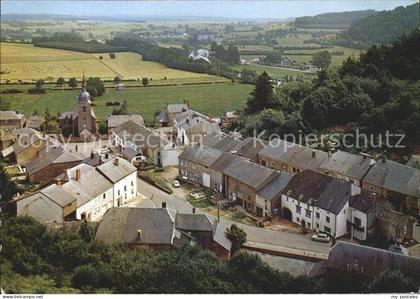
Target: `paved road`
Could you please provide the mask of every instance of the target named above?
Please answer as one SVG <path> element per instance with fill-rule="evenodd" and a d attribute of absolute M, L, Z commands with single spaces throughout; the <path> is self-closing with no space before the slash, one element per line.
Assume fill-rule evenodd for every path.
<path fill-rule="evenodd" d="M 247 239 L 252 242 L 269 244 L 291 248 L 306 250 L 322 253 L 329 253 L 330 244 L 312 242 L 309 235 L 304 235 L 272 230 L 238 223 L 222 218 L 220 220 L 220 225 L 227 227 L 234 223 L 241 227 L 247 234 Z M 150 206 L 150 200 L 155 207 L 161 207 L 163 201 L 167 202 L 167 207 L 176 211 L 186 213 L 191 213 L 192 209 L 192 205 L 186 200 L 174 195 L 170 195 L 162 191 L 140 179 L 138 179 L 138 189 L 140 193 L 147 197 L 141 204 L 141 206 Z M 200 209 L 196 210 L 200 213 Z"/>

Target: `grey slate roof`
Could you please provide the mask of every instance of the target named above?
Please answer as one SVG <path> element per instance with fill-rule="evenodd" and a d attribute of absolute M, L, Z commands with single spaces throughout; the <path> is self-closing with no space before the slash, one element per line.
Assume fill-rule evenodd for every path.
<path fill-rule="evenodd" d="M 364 246 L 346 242 L 338 241 L 332 248 L 327 263 L 327 267 L 331 269 L 343 271 L 354 271 L 369 277 L 373 277 L 384 271 L 401 271 L 401 272 L 411 276 L 415 275 L 419 277 L 420 269 L 420 259 L 371 247 Z"/>
<path fill-rule="evenodd" d="M 259 160 L 258 159 L 258 154 L 261 150 L 265 148 L 268 143 L 268 141 L 252 137 L 247 137 L 236 145 L 230 150 L 235 152 L 242 157 L 255 161 Z"/>
<path fill-rule="evenodd" d="M 244 159 L 236 155 L 228 153 L 222 153 L 209 167 L 214 170 L 219 172 L 223 172 L 223 170 L 229 166 L 229 165 L 235 161 L 243 160 Z"/>
<path fill-rule="evenodd" d="M 157 123 L 158 122 L 164 123 L 168 122 L 168 119 L 167 112 L 168 111 L 165 110 L 161 111 L 155 118 Z"/>
<path fill-rule="evenodd" d="M 138 155 L 140 154 L 135 150 L 130 147 L 126 147 L 122 152 L 122 154 L 124 158 L 125 159 L 130 160 L 137 156 Z"/>
<path fill-rule="evenodd" d="M 284 189 L 283 193 L 303 203 L 313 204 L 315 206 L 327 211 L 338 214 L 344 206 L 350 199 L 351 195 L 351 183 L 316 172 L 308 169 L 302 172 L 298 173 L 292 178 Z"/>
<path fill-rule="evenodd" d="M 59 186 L 55 184 L 53 184 L 41 190 L 40 193 L 44 194 L 47 197 L 51 200 L 59 205 L 59 206 L 64 207 L 76 200 L 72 195 L 64 190 Z"/>
<path fill-rule="evenodd" d="M 12 132 L 16 138 L 17 138 L 15 143 L 13 144 L 13 148 L 15 153 L 19 153 L 31 145 L 42 139 L 42 137 L 41 133 L 33 129 L 29 128 L 21 128 L 13 131 Z"/>
<path fill-rule="evenodd" d="M 205 214 L 189 214 L 177 213 L 175 217 L 175 224 L 176 228 L 185 231 L 189 232 L 192 231 L 213 231 L 213 223 L 209 217 Z"/>
<path fill-rule="evenodd" d="M 376 197 L 379 196 L 374 194 L 374 193 L 367 190 L 362 189 L 360 194 L 353 196 L 352 197 L 350 201 L 350 207 L 351 207 L 366 214 L 374 208 L 375 206 L 376 201 L 380 199 Z"/>
<path fill-rule="evenodd" d="M 348 177 L 357 179 L 361 180 L 366 173 L 374 162 L 373 160 L 365 156 L 357 155 L 349 153 L 342 151 L 337 151 L 331 155 L 328 159 L 323 162 L 320 167 L 322 170 L 329 171 L 341 174 Z"/>
<path fill-rule="evenodd" d="M 169 113 L 180 113 L 186 111 L 190 110 L 189 109 L 187 104 L 168 104 L 166 108 L 166 109 L 168 112 Z"/>
<path fill-rule="evenodd" d="M 236 179 L 256 189 L 273 177 L 277 172 L 273 170 L 248 161 L 242 158 L 239 158 L 230 163 L 223 171 L 224 174 L 231 177 Z"/>
<path fill-rule="evenodd" d="M 4 121 L 7 120 L 19 120 L 23 118 L 24 117 L 23 114 L 19 114 L 14 111 L 0 111 L 0 120 Z"/>
<path fill-rule="evenodd" d="M 140 124 L 144 125 L 144 120 L 142 116 L 138 114 L 130 114 L 126 115 L 109 115 L 107 119 L 107 123 L 108 127 L 113 128 L 114 128 L 130 120 L 131 120 Z"/>
<path fill-rule="evenodd" d="M 213 234 L 213 238 L 214 242 L 215 242 L 230 252 L 232 247 L 232 242 L 227 238 L 225 234 L 226 228 L 225 226 L 221 225 L 221 223 L 215 223 L 214 231 Z"/>
<path fill-rule="evenodd" d="M 257 191 L 257 194 L 267 200 L 271 200 L 278 196 L 282 192 L 289 182 L 292 179 L 293 175 L 287 172 L 283 171 L 278 173 L 278 174 L 274 179 Z"/>
<path fill-rule="evenodd" d="M 70 194 L 77 199 L 77 207 L 79 207 L 90 201 L 94 198 L 98 196 L 111 189 L 113 186 L 110 182 L 93 167 L 86 164 L 80 164 L 68 170 L 67 171 L 67 175 L 68 181 L 63 184 L 60 188 Z M 80 169 L 80 181 L 76 181 L 76 169 Z M 59 197 L 59 194 L 55 195 Z"/>
<path fill-rule="evenodd" d="M 114 159 L 106 162 L 96 167 L 97 172 L 98 171 L 112 182 L 115 183 L 119 181 L 132 173 L 137 171 L 136 167 L 132 165 L 132 164 L 125 160 L 120 158 L 114 158 Z M 117 162 L 118 160 L 118 164 L 114 164 Z"/>
<path fill-rule="evenodd" d="M 227 135 L 221 132 L 214 132 L 203 137 L 203 144 L 208 146 L 213 147 L 224 138 L 227 136 Z"/>
<path fill-rule="evenodd" d="M 420 198 L 420 170 L 418 169 L 389 160 L 378 160 L 367 173 L 363 181 L 395 192 L 412 196 L 416 198 Z"/>
<path fill-rule="evenodd" d="M 156 148 L 166 146 L 170 142 L 167 140 L 162 138 L 156 133 L 142 125 L 134 121 L 130 120 L 121 125 L 114 129 L 114 133 L 118 135 L 122 139 L 125 141 L 130 141 L 140 148 L 145 148 L 147 147 L 152 148 Z"/>
<path fill-rule="evenodd" d="M 98 226 L 96 234 L 96 239 L 101 240 L 106 243 L 110 244 L 117 241 L 121 241 L 130 244 L 165 244 L 172 245 L 175 231 L 174 222 L 167 209 L 157 208 L 122 207 L 112 208 L 106 212 Z M 138 230 L 141 230 L 141 239 L 138 238 Z"/>
<path fill-rule="evenodd" d="M 275 139 L 270 142 L 264 149 L 259 152 L 260 156 L 264 156 L 281 161 L 301 169 L 307 169 L 318 170 L 323 162 L 328 159 L 328 154 L 322 151 L 309 148 L 298 144 L 294 144 L 283 140 Z M 315 154 L 315 157 L 312 155 Z"/>
<path fill-rule="evenodd" d="M 184 152 L 179 155 L 178 159 L 191 161 L 192 162 L 208 167 L 217 160 L 217 159 L 224 153 L 216 149 L 203 145 L 197 146 L 199 145 L 195 145 L 195 146 L 188 147 Z"/>
<path fill-rule="evenodd" d="M 60 147 L 50 149 L 41 156 L 31 161 L 25 165 L 29 175 L 32 175 L 40 170 L 53 164 L 73 162 L 82 161 L 80 157 L 66 151 Z"/>

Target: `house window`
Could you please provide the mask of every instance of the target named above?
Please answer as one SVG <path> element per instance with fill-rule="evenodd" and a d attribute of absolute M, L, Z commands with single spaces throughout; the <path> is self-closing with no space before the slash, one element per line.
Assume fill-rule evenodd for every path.
<path fill-rule="evenodd" d="M 319 229 L 320 225 L 319 227 L 319 223 L 316 223 L 316 228 Z"/>
<path fill-rule="evenodd" d="M 331 233 L 331 229 L 329 227 L 325 226 L 324 229 L 325 232 L 330 233 Z"/>
<path fill-rule="evenodd" d="M 301 214 L 301 207 L 297 205 L 296 206 L 296 213 Z"/>
<path fill-rule="evenodd" d="M 326 222 L 329 223 L 330 223 L 330 217 L 328 216 L 326 216 Z"/>
<path fill-rule="evenodd" d="M 120 196 L 120 190 L 118 190 L 118 196 Z"/>
<path fill-rule="evenodd" d="M 316 212 L 316 218 L 320 219 L 318 218 L 320 218 L 320 213 L 318 212 Z"/>
<path fill-rule="evenodd" d="M 309 222 L 307 222 L 307 228 L 311 229 L 309 228 L 311 228 L 311 223 Z"/>
<path fill-rule="evenodd" d="M 358 227 L 362 226 L 361 225 L 361 219 L 360 219 L 356 217 L 352 218 L 354 219 L 354 224 Z"/>
<path fill-rule="evenodd" d="M 127 186 L 124 186 L 124 191 L 127 191 Z"/>
<path fill-rule="evenodd" d="M 83 112 L 86 112 L 86 106 L 83 106 Z"/>
<path fill-rule="evenodd" d="M 306 209 L 306 217 L 309 217 L 310 218 L 312 214 L 312 213 L 313 212 L 308 209 Z"/>
<path fill-rule="evenodd" d="M 103 194 L 103 199 L 107 198 L 106 197 L 106 193 Z"/>
<path fill-rule="evenodd" d="M 297 222 L 300 222 L 300 218 L 298 216 L 296 219 Z"/>
<path fill-rule="evenodd" d="M 134 186 L 134 181 L 131 181 L 131 186 Z"/>

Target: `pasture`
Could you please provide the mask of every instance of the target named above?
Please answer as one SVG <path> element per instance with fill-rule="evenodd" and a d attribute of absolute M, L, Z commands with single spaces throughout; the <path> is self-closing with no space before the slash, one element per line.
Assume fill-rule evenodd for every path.
<path fill-rule="evenodd" d="M 187 100 L 191 103 L 191 108 L 203 113 L 215 116 L 220 116 L 227 110 L 242 109 L 245 105 L 246 101 L 253 86 L 244 84 L 230 84 L 224 83 L 220 84 L 186 85 L 180 86 L 162 86 L 139 88 L 131 88 L 123 91 L 107 90 L 103 96 L 95 98 L 93 102 L 94 106 L 93 108 L 99 120 L 105 120 L 107 115 L 111 112 L 114 107 L 105 105 L 107 101 L 118 101 L 122 104 L 125 99 L 128 103 L 129 111 L 140 113 L 144 118 L 149 123 L 154 121 L 155 112 L 164 108 L 167 103 L 177 103 Z M 47 107 L 52 115 L 59 112 L 70 111 L 74 108 L 79 90 L 50 91 L 45 94 L 2 94 L 2 99 L 9 104 L 11 109 L 21 111 L 26 115 L 30 115 L 36 111 L 43 114 Z"/>
<path fill-rule="evenodd" d="M 26 82 L 32 82 L 38 79 L 43 79 L 49 81 L 54 81 L 59 77 L 63 77 L 67 79 L 72 77 L 81 78 L 84 71 L 86 76 L 94 76 L 100 77 L 104 80 L 112 80 L 115 76 L 119 76 L 123 79 L 128 80 L 136 80 L 145 77 L 151 78 L 154 80 L 163 80 L 166 76 L 166 80 L 187 79 L 195 79 L 192 81 L 209 82 L 220 81 L 221 77 L 173 69 L 169 68 L 162 64 L 157 62 L 143 61 L 141 55 L 135 53 L 123 52 L 116 53 L 116 59 L 111 59 L 107 53 L 93 54 L 56 49 L 35 47 L 31 44 L 1 43 L 1 83 L 8 81 L 15 82 L 19 80 Z M 102 55 L 102 59 L 98 58 Z"/>
<path fill-rule="evenodd" d="M 284 78 L 286 76 L 294 76 L 292 77 L 302 76 L 306 78 L 311 78 L 316 76 L 316 74 L 305 72 L 299 70 L 282 68 L 262 65 L 249 64 L 247 65 L 233 65 L 232 68 L 238 71 L 242 71 L 244 69 L 253 70 L 257 72 L 259 74 L 265 71 L 272 77 L 280 78 Z"/>

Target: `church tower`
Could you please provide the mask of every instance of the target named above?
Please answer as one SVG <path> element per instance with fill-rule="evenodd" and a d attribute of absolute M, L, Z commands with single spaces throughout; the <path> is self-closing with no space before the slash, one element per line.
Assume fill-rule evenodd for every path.
<path fill-rule="evenodd" d="M 96 133 L 96 117 L 91 107 L 90 94 L 87 92 L 86 87 L 85 77 L 83 75 L 82 84 L 82 88 L 77 98 L 77 104 L 74 111 L 73 116 L 73 120 L 74 132 L 78 135 L 92 134 Z"/>

